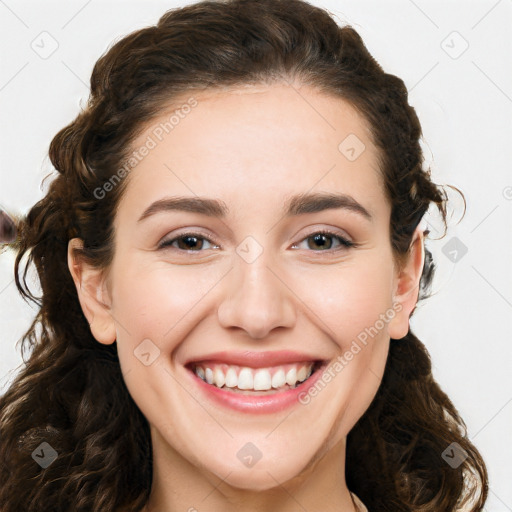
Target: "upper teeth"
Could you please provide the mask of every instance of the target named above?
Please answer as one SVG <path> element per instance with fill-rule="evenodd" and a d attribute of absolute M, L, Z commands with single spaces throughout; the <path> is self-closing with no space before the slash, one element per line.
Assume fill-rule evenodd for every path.
<path fill-rule="evenodd" d="M 257 391 L 262 390 L 278 389 L 286 385 L 293 386 L 298 382 L 306 380 L 311 374 L 314 363 L 291 364 L 274 367 L 254 369 L 247 367 L 241 367 L 234 365 L 206 363 L 195 366 L 195 373 L 203 380 L 220 388 L 224 386 L 231 388 L 237 387 L 242 390 L 253 390 Z"/>

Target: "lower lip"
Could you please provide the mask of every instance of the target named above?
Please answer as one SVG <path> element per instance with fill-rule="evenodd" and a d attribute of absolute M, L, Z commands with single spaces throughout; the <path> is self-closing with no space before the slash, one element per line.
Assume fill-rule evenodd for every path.
<path fill-rule="evenodd" d="M 300 403 L 299 396 L 303 396 L 308 393 L 309 388 L 312 387 L 321 376 L 327 365 L 325 362 L 305 381 L 300 384 L 295 388 L 267 395 L 248 395 L 230 391 L 208 384 L 200 378 L 191 370 L 187 370 L 200 390 L 211 400 L 220 405 L 228 408 L 247 413 L 264 414 L 278 412 Z"/>

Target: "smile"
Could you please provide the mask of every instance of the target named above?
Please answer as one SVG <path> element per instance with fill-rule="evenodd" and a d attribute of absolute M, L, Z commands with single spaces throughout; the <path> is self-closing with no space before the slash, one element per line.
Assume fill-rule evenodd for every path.
<path fill-rule="evenodd" d="M 253 394 L 258 391 L 266 391 L 258 394 L 265 395 L 272 391 L 277 392 L 295 388 L 311 376 L 321 363 L 312 361 L 261 368 L 243 367 L 236 365 L 213 363 L 194 364 L 192 368 L 195 374 L 206 383 L 221 389 L 248 394 Z"/>
<path fill-rule="evenodd" d="M 305 407 L 299 399 L 319 380 L 328 364 L 328 360 L 316 359 L 310 356 L 289 351 L 274 352 L 220 352 L 185 362 L 186 374 L 190 380 L 190 389 L 197 390 L 199 401 L 233 411 L 255 414 L 267 414 L 283 412 L 292 407 Z"/>

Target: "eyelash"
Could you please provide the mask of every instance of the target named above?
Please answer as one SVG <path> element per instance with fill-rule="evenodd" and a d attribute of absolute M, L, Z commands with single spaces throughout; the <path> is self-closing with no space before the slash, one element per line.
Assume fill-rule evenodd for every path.
<path fill-rule="evenodd" d="M 341 246 L 336 249 L 317 250 L 319 251 L 312 250 L 312 252 L 319 253 L 332 253 L 340 250 L 353 248 L 358 246 L 358 244 L 345 238 L 338 233 L 325 229 L 326 230 L 317 231 L 312 233 L 299 241 L 298 244 L 316 235 L 327 235 L 338 240 Z M 158 249 L 173 249 L 187 253 L 205 252 L 201 250 L 185 250 L 170 246 L 178 240 L 190 237 L 201 239 L 206 241 L 213 245 L 217 245 L 212 241 L 200 233 L 190 232 L 179 235 L 179 236 L 169 240 L 165 240 L 159 244 Z"/>

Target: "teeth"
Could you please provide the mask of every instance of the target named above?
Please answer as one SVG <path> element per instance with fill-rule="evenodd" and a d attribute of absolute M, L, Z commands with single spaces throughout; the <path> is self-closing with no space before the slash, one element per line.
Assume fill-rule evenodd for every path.
<path fill-rule="evenodd" d="M 301 367 L 296 376 L 298 381 L 304 381 L 306 378 L 308 373 L 306 367 Z"/>
<path fill-rule="evenodd" d="M 295 368 L 292 368 L 287 372 L 286 377 L 286 383 L 291 386 L 294 385 L 297 380 L 297 372 Z"/>
<path fill-rule="evenodd" d="M 253 375 L 250 369 L 246 368 L 243 368 L 240 372 L 238 378 L 238 388 L 244 390 L 254 389 L 253 388 Z"/>
<path fill-rule="evenodd" d="M 272 385 L 272 381 L 270 376 L 270 372 L 262 369 L 257 371 L 254 376 L 254 380 L 253 389 L 256 390 L 267 390 L 271 389 Z"/>
<path fill-rule="evenodd" d="M 219 368 L 215 368 L 214 373 L 214 382 L 217 387 L 221 388 L 225 383 L 225 378 L 224 374 Z"/>
<path fill-rule="evenodd" d="M 283 369 L 279 369 L 274 375 L 271 382 L 273 388 L 278 388 L 283 387 L 286 383 L 286 379 L 285 374 Z"/>
<path fill-rule="evenodd" d="M 233 388 L 237 386 L 238 382 L 238 377 L 235 369 L 233 368 L 229 368 L 226 374 L 226 379 L 225 383 L 226 387 Z"/>
<path fill-rule="evenodd" d="M 297 384 L 304 381 L 312 374 L 314 363 L 301 363 L 284 365 L 277 367 L 256 369 L 245 367 L 241 368 L 235 365 L 217 364 L 211 364 L 205 363 L 204 366 L 195 366 L 195 372 L 198 377 L 210 384 L 214 385 L 219 388 L 236 388 L 240 390 L 245 390 L 264 391 L 288 387 L 296 387 Z"/>
<path fill-rule="evenodd" d="M 196 374 L 203 380 L 205 380 L 205 374 L 204 370 L 200 367 L 196 367 Z"/>

